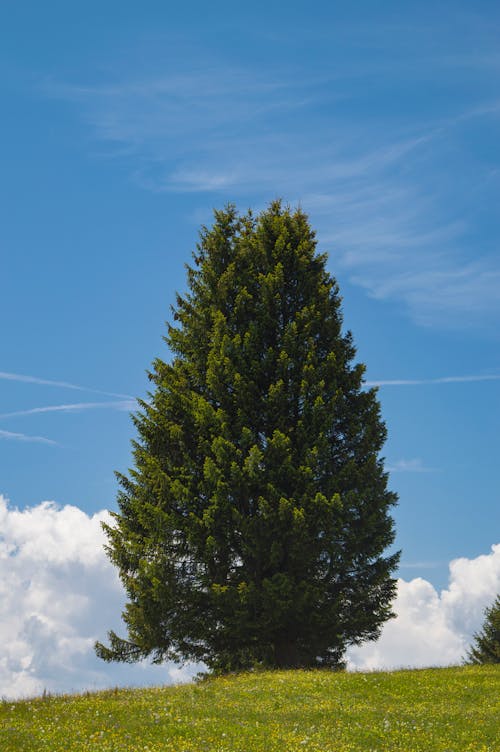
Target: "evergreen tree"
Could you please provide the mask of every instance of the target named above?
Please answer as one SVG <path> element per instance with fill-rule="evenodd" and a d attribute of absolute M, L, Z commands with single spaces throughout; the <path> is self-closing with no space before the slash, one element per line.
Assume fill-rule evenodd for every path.
<path fill-rule="evenodd" d="M 500 595 L 497 595 L 496 599 L 492 606 L 486 609 L 484 622 L 482 630 L 474 635 L 474 643 L 469 651 L 467 658 L 467 663 L 480 664 L 500 663 Z"/>
<path fill-rule="evenodd" d="M 238 214 L 233 206 L 216 212 L 213 228 L 202 228 L 193 267 L 188 267 L 188 293 L 178 298 L 165 340 L 174 357 L 169 364 L 157 358 L 149 375 L 154 388 L 134 419 L 138 434 L 134 447 L 135 468 L 119 479 L 121 487 L 113 526 L 106 526 L 109 559 L 117 566 L 129 600 L 124 613 L 128 640 L 109 632 L 110 645 L 96 644 L 97 653 L 105 660 L 135 661 L 142 658 L 204 661 L 210 669 L 226 671 L 255 666 L 301 667 L 319 665 L 339 668 L 347 645 L 375 639 L 390 616 L 398 554 L 382 555 L 395 538 L 389 509 L 397 499 L 387 488 L 387 475 L 378 455 L 386 437 L 375 390 L 363 388 L 364 365 L 352 363 L 355 351 L 350 333 L 343 334 L 337 282 L 325 271 L 326 257 L 316 253 L 315 236 L 302 210 L 291 211 L 277 200 L 258 216 Z"/>

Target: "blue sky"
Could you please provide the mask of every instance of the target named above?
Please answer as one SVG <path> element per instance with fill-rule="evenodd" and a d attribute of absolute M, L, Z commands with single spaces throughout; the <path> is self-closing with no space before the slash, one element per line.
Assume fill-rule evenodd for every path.
<path fill-rule="evenodd" d="M 0 364 L 0 490 L 20 511 L 46 500 L 77 506 L 87 514 L 115 507 L 115 472 L 130 466 L 131 406 L 148 391 L 146 370 L 155 356 L 170 357 L 161 339 L 175 291 L 185 288 L 184 262 L 189 262 L 200 224 L 210 222 L 212 209 L 229 201 L 258 210 L 277 195 L 308 213 L 343 295 L 345 323 L 351 329 L 369 382 L 380 383 L 380 398 L 389 436 L 384 453 L 400 503 L 395 513 L 403 579 L 422 577 L 438 589 L 447 585 L 450 559 L 486 555 L 500 539 L 497 432 L 500 419 L 500 216 L 499 212 L 500 12 L 496 3 L 287 3 L 265 2 L 242 6 L 233 3 L 31 2 L 3 2 L 0 11 L 0 81 L 2 96 L 0 265 L 2 284 L 0 316 L 4 323 Z"/>

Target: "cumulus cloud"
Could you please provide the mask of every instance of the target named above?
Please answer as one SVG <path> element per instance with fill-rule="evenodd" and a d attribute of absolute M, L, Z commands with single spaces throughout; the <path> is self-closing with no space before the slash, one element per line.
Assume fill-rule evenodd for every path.
<path fill-rule="evenodd" d="M 120 685 L 160 684 L 186 680 L 200 669 L 192 665 L 182 669 L 172 664 L 162 666 L 105 664 L 93 652 L 94 640 L 105 638 L 108 628 L 123 633 L 120 617 L 124 602 L 124 594 L 115 569 L 109 562 L 103 549 L 104 537 L 100 522 L 110 519 L 107 512 L 102 511 L 90 516 L 75 506 L 59 507 L 51 501 L 19 511 L 0 495 L 0 697 L 16 698 L 40 693 L 45 689 L 52 692 L 78 691 Z M 394 668 L 401 666 L 443 665 L 461 662 L 473 634 L 482 624 L 484 607 L 490 604 L 500 589 L 500 547 L 498 543 L 489 553 L 474 559 L 457 559 L 451 563 L 449 588 L 440 593 L 425 579 L 400 580 L 395 607 L 398 617 L 386 625 L 379 641 L 348 651 L 349 666 L 354 669 Z"/>
<path fill-rule="evenodd" d="M 349 650 L 349 668 L 360 669 L 437 666 L 456 664 L 462 661 L 471 642 L 474 632 L 481 628 L 485 607 L 491 604 L 500 590 L 500 543 L 492 546 L 490 553 L 472 559 L 460 558 L 450 562 L 449 587 L 439 593 L 428 581 L 419 577 L 409 581 L 399 580 L 394 610 L 398 617 L 386 623 L 379 641 Z"/>
<path fill-rule="evenodd" d="M 41 693 L 45 689 L 52 692 L 79 691 L 117 685 L 158 684 L 182 680 L 197 671 L 169 665 L 160 667 L 143 664 L 131 666 L 105 664 L 94 655 L 93 646 L 95 639 L 104 639 L 108 628 L 123 632 L 120 616 L 124 602 L 124 594 L 115 569 L 109 562 L 103 549 L 104 536 L 100 523 L 108 519 L 108 513 L 103 511 L 90 516 L 75 506 L 60 507 L 49 501 L 21 511 L 9 505 L 9 501 L 0 495 L 0 643 L 0 697 L 20 697 Z"/>

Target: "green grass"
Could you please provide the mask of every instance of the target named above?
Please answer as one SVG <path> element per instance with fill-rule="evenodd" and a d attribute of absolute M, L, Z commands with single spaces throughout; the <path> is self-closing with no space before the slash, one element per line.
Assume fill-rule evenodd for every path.
<path fill-rule="evenodd" d="M 205 751 L 218 752 L 286 752 L 310 750 L 329 752 L 398 750 L 402 752 L 500 752 L 500 665 L 378 673 L 332 673 L 324 671 L 301 671 L 253 673 L 209 680 L 199 684 L 138 690 L 121 690 L 40 698 L 16 702 L 3 701 L 0 705 L 0 752 L 74 752 L 86 750 L 113 752 Z"/>

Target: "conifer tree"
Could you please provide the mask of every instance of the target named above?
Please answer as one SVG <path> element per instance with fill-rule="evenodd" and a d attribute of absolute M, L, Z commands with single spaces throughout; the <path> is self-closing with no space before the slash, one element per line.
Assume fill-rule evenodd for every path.
<path fill-rule="evenodd" d="M 213 671 L 230 671 L 257 665 L 275 667 L 342 666 L 346 646 L 377 638 L 383 623 L 390 618 L 398 554 L 383 555 L 395 536 L 389 512 L 397 497 L 387 489 L 387 477 L 379 453 L 386 437 L 375 390 L 363 387 L 364 365 L 353 363 L 355 350 L 350 332 L 343 333 L 338 285 L 326 270 L 326 256 L 316 253 L 315 236 L 304 213 L 273 202 L 259 215 L 239 215 L 233 205 L 216 212 L 212 228 L 202 228 L 193 266 L 188 268 L 188 293 L 179 295 L 165 339 L 172 355 L 170 363 L 157 358 L 149 375 L 154 388 L 133 419 L 139 436 L 133 445 L 134 466 L 127 476 L 120 475 L 119 510 L 106 528 L 109 558 L 117 566 L 128 597 L 123 617 L 129 634 L 125 640 L 110 631 L 110 645 L 96 644 L 97 653 L 105 660 L 133 661 L 149 656 L 156 663 L 167 659 L 203 661 Z"/>
<path fill-rule="evenodd" d="M 496 664 L 500 663 L 500 595 L 497 596 L 495 601 L 490 608 L 485 609 L 485 617 L 482 630 L 474 635 L 474 642 L 468 653 L 467 662 L 474 664 Z"/>

